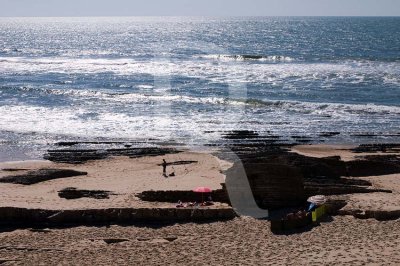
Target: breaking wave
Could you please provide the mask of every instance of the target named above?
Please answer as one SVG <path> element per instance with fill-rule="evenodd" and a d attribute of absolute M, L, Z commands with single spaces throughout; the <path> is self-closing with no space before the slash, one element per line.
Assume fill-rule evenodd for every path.
<path fill-rule="evenodd" d="M 100 91 L 96 90 L 57 89 L 42 88 L 18 87 L 0 87 L 0 92 L 9 91 L 37 94 L 42 94 L 61 95 L 83 101 L 88 100 L 101 101 L 112 106 L 113 103 L 133 104 L 137 103 L 148 104 L 167 103 L 167 102 L 191 104 L 210 105 L 239 106 L 245 106 L 249 108 L 267 109 L 272 111 L 277 110 L 288 112 L 293 112 L 309 114 L 324 115 L 346 114 L 371 115 L 400 115 L 400 106 L 394 106 L 371 104 L 325 103 L 310 102 L 289 100 L 272 100 L 248 98 L 212 97 L 201 97 L 182 95 L 177 95 L 165 93 L 153 94 L 118 92 L 107 90 Z M 138 85 L 139 88 L 144 85 Z"/>

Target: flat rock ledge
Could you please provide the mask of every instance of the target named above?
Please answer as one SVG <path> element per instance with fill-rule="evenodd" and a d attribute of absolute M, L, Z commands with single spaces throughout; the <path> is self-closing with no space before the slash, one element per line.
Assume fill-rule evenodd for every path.
<path fill-rule="evenodd" d="M 56 226 L 99 225 L 115 224 L 160 223 L 195 222 L 207 222 L 233 219 L 237 216 L 233 209 L 228 207 L 224 208 L 131 208 L 86 209 L 66 210 L 26 209 L 28 208 L 4 207 L 0 207 L 0 226 L 9 227 L 25 228 L 33 225 L 44 226 Z"/>
<path fill-rule="evenodd" d="M 87 198 L 104 199 L 108 199 L 110 195 L 114 195 L 115 194 L 110 191 L 102 190 L 83 190 L 72 187 L 67 187 L 57 192 L 60 198 L 70 199 Z"/>
<path fill-rule="evenodd" d="M 25 174 L 9 176 L 4 177 L 0 179 L 0 183 L 9 183 L 26 185 L 30 185 L 50 180 L 61 178 L 72 177 L 76 176 L 87 175 L 87 172 L 78 171 L 74 170 L 66 169 L 40 169 L 36 170 L 30 171 Z"/>
<path fill-rule="evenodd" d="M 143 201 L 156 202 L 164 202 L 175 203 L 179 201 L 188 202 L 201 202 L 202 198 L 201 193 L 197 193 L 192 191 L 179 191 L 175 190 L 163 191 L 158 191 L 151 190 L 147 191 L 144 191 L 136 194 L 135 196 L 139 198 Z M 208 193 L 204 193 L 203 198 L 206 201 L 208 196 L 211 196 L 213 201 L 217 202 L 230 204 L 229 197 L 224 189 L 218 189 Z"/>
<path fill-rule="evenodd" d="M 178 153 L 181 152 L 173 148 L 155 147 L 135 147 L 131 148 L 105 149 L 66 149 L 48 150 L 43 158 L 55 162 L 62 163 L 77 164 L 81 164 L 86 162 L 90 160 L 98 160 L 107 158 L 111 156 L 127 156 L 131 158 L 137 158 L 147 156 L 155 156 Z"/>

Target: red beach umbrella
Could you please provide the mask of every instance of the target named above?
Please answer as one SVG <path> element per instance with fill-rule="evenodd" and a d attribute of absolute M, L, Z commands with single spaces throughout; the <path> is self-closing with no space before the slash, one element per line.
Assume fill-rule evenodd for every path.
<path fill-rule="evenodd" d="M 202 203 L 204 202 L 203 199 L 203 195 L 204 193 L 208 193 L 212 192 L 212 189 L 211 189 L 207 187 L 198 187 L 194 189 L 193 188 L 193 192 L 200 193 L 202 193 Z"/>
<path fill-rule="evenodd" d="M 208 193 L 212 191 L 213 190 L 207 187 L 198 187 L 194 189 L 193 188 L 193 192 L 202 193 Z"/>

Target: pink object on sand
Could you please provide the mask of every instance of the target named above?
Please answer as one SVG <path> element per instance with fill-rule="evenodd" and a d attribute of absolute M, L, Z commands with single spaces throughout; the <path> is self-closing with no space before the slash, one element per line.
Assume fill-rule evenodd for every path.
<path fill-rule="evenodd" d="M 208 193 L 212 191 L 213 190 L 207 187 L 198 187 L 194 189 L 193 188 L 193 192 L 204 193 Z"/>

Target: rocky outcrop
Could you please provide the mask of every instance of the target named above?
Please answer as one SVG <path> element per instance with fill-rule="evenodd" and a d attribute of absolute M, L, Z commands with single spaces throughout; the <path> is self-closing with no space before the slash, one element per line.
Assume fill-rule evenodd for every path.
<path fill-rule="evenodd" d="M 168 166 L 183 165 L 196 163 L 199 161 L 187 160 L 181 160 L 179 161 L 167 162 L 166 166 L 167 165 Z M 162 166 L 162 164 L 157 164 L 160 166 Z"/>
<path fill-rule="evenodd" d="M 113 194 L 109 191 L 101 190 L 81 190 L 73 187 L 69 187 L 63 189 L 59 191 L 58 192 L 59 197 L 67 199 L 76 199 L 85 197 L 87 198 L 104 199 L 108 199 L 110 195 L 112 195 Z"/>
<path fill-rule="evenodd" d="M 92 160 L 104 159 L 110 156 L 127 156 L 131 158 L 135 158 L 145 156 L 156 156 L 174 153 L 178 153 L 179 151 L 175 149 L 171 148 L 155 147 L 138 147 L 136 148 L 126 148 L 104 149 L 70 149 L 48 150 L 47 154 L 44 155 L 44 159 L 49 160 L 55 162 L 60 162 L 65 163 L 78 164 L 83 163 L 87 161 Z"/>
<path fill-rule="evenodd" d="M 31 169 L 23 168 L 2 168 L 1 171 L 13 172 L 22 171 L 27 171 Z"/>
<path fill-rule="evenodd" d="M 357 193 L 361 193 L 384 192 L 390 193 L 393 191 L 382 189 L 374 189 L 369 187 L 372 186 L 371 182 L 365 180 L 357 179 L 352 179 L 346 178 L 340 177 L 342 178 L 306 178 L 304 182 L 305 194 L 309 197 L 315 195 L 336 195 Z"/>
<path fill-rule="evenodd" d="M 166 202 L 175 203 L 179 201 L 186 202 L 201 202 L 202 198 L 201 193 L 197 193 L 192 191 L 155 191 L 152 190 L 148 191 L 144 191 L 135 195 L 142 200 L 146 201 L 155 202 Z M 229 199 L 227 194 L 223 189 L 214 190 L 209 193 L 204 193 L 204 200 L 207 200 L 207 196 L 212 196 L 212 200 L 216 202 L 229 203 Z"/>
<path fill-rule="evenodd" d="M 198 222 L 209 221 L 214 221 L 232 219 L 237 216 L 232 208 L 147 208 L 119 208 L 97 209 L 52 210 L 40 209 L 32 209 L 8 207 L 0 207 L 0 225 L 21 228 L 29 227 L 34 225 L 45 226 L 89 225 L 116 224 L 154 223 Z"/>
<path fill-rule="evenodd" d="M 365 156 L 358 160 L 350 161 L 346 163 L 348 174 L 350 176 L 356 177 L 365 176 L 387 175 L 390 174 L 400 173 L 400 156 L 387 156 Z"/>
<path fill-rule="evenodd" d="M 60 146 L 67 146 L 84 145 L 129 145 L 132 143 L 129 143 L 121 141 L 63 141 L 55 143 L 55 145 Z"/>
<path fill-rule="evenodd" d="M 100 150 L 48 150 L 47 154 L 45 154 L 43 158 L 50 161 L 62 163 L 78 164 L 83 163 L 90 160 L 95 160 L 104 159 L 108 157 L 109 156 L 107 152 Z"/>
<path fill-rule="evenodd" d="M 319 136 L 322 137 L 331 137 L 335 136 L 340 135 L 340 132 L 334 131 L 331 131 L 327 132 L 323 132 L 319 133 Z"/>
<path fill-rule="evenodd" d="M 272 164 L 259 162 L 255 163 L 248 163 L 243 163 L 243 165 L 255 201 L 260 208 L 273 209 L 284 207 L 295 206 L 300 204 L 305 200 L 305 196 L 303 184 L 303 177 L 301 173 L 297 168 L 282 164 Z M 226 180 L 232 177 L 239 166 L 235 165 L 226 172 Z"/>
<path fill-rule="evenodd" d="M 325 204 L 326 208 L 325 209 L 327 214 L 330 215 L 337 215 L 340 210 L 347 205 L 347 202 L 345 200 L 341 199 L 328 199 L 326 203 Z"/>
<path fill-rule="evenodd" d="M 0 178 L 0 183 L 12 183 L 17 184 L 30 185 L 46 181 L 60 178 L 64 178 L 85 175 L 87 175 L 87 172 L 78 171 L 67 169 L 38 169 L 40 170 L 29 171 L 28 173 L 20 175 L 8 176 Z"/>
<path fill-rule="evenodd" d="M 317 179 L 326 178 L 338 178 L 341 176 L 346 176 L 347 172 L 345 162 L 341 161 L 339 157 L 314 158 L 301 155 L 294 153 L 292 153 L 282 150 L 278 151 L 275 151 L 271 153 L 266 152 L 255 154 L 255 156 L 249 156 L 241 157 L 242 162 L 245 166 L 248 163 L 255 163 L 272 164 L 275 162 L 279 162 L 279 164 L 284 165 L 291 167 L 297 168 L 300 172 L 304 178 L 313 178 Z"/>
<path fill-rule="evenodd" d="M 361 153 L 365 152 L 369 153 L 378 152 L 389 153 L 396 152 L 400 152 L 400 144 L 391 143 L 387 143 L 387 144 L 382 143 L 380 144 L 362 144 L 351 150 L 356 153 Z"/>
<path fill-rule="evenodd" d="M 257 132 L 246 130 L 234 130 L 232 131 L 225 132 L 221 135 L 226 139 L 239 139 L 237 140 L 250 139 L 261 138 L 261 137 Z"/>
<path fill-rule="evenodd" d="M 400 173 L 400 160 L 398 156 L 365 156 L 356 161 L 344 162 L 337 156 L 322 158 L 313 158 L 290 152 L 288 148 L 305 140 L 309 137 L 291 136 L 295 143 L 270 135 L 262 136 L 256 132 L 248 131 L 230 131 L 221 133 L 227 141 L 220 146 L 227 148 L 227 152 L 219 156 L 223 159 L 229 159 L 229 154 L 233 152 L 240 160 L 247 175 L 255 199 L 260 208 L 282 208 L 304 204 L 307 197 L 318 194 L 329 195 L 380 192 L 391 192 L 390 190 L 370 189 L 371 183 L 353 178 L 343 178 L 347 176 L 356 177 Z M 353 151 L 377 151 L 392 152 L 398 150 L 399 144 L 382 144 L 380 145 L 362 145 Z M 324 137 L 337 135 L 339 132 L 324 132 Z"/>

